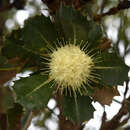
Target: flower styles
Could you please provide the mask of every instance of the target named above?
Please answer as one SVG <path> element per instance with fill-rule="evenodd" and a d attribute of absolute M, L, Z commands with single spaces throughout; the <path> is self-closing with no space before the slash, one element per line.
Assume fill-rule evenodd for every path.
<path fill-rule="evenodd" d="M 50 59 L 49 60 L 48 66 L 49 70 L 49 80 L 53 80 L 56 85 L 58 86 L 57 89 L 58 89 L 63 93 L 64 89 L 69 90 L 70 94 L 72 90 L 75 94 L 78 90 L 82 96 L 82 94 L 81 90 L 84 89 L 86 90 L 86 88 L 85 84 L 90 85 L 90 82 L 95 80 L 95 76 L 93 72 L 95 65 L 95 59 L 94 57 L 89 55 L 89 52 L 86 52 L 87 44 L 82 49 L 80 45 L 70 44 L 66 44 L 66 45 L 58 47 L 55 50 L 53 47 L 52 53 L 49 54 Z"/>

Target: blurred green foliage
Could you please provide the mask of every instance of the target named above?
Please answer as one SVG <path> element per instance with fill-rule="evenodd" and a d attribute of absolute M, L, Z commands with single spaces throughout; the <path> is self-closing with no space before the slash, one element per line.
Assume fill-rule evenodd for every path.
<path fill-rule="evenodd" d="M 102 62 L 98 63 L 98 66 L 109 67 L 111 68 L 107 69 L 107 68 L 95 70 L 100 75 L 100 79 L 96 85 L 102 84 L 102 86 L 106 85 L 112 88 L 113 86 L 122 85 L 125 80 L 128 80 L 128 74 L 129 68 L 124 62 L 125 57 L 130 53 L 130 13 L 129 9 L 125 10 L 118 11 L 115 15 L 102 17 L 100 21 L 94 21 L 94 17 L 98 14 L 102 14 L 108 11 L 109 9 L 117 6 L 119 2 L 118 0 L 109 0 L 104 1 L 100 0 L 94 0 L 88 3 L 86 2 L 85 6 L 77 11 L 77 10 L 70 7 L 62 6 L 56 13 L 51 15 L 51 17 L 47 17 L 42 14 L 43 12 L 48 14 L 48 10 L 46 6 L 40 1 L 31 0 L 27 0 L 19 6 L 19 4 L 15 2 L 12 7 L 8 7 L 5 11 L 4 9 L 8 4 L 12 4 L 7 0 L 6 1 L 2 0 L 0 3 L 0 67 L 0 74 L 3 74 L 3 70 L 7 72 L 14 67 L 16 67 L 15 62 L 11 63 L 9 59 L 17 58 L 19 59 L 19 63 L 24 65 L 18 65 L 21 67 L 18 72 L 22 72 L 26 70 L 30 70 L 35 73 L 28 77 L 15 81 L 13 86 L 10 92 L 6 91 L 6 95 L 2 100 L 8 109 L 7 113 L 9 120 L 9 130 L 13 130 L 13 126 L 17 117 L 17 114 L 23 114 L 23 109 L 28 110 L 34 110 L 45 109 L 49 100 L 52 96 L 56 92 L 52 86 L 53 82 L 48 82 L 48 76 L 43 76 L 40 69 L 46 66 L 43 64 L 44 60 L 42 58 L 43 54 L 47 54 L 46 48 L 51 46 L 56 47 L 54 42 L 61 41 L 69 41 L 74 42 L 75 37 L 79 45 L 82 39 L 84 43 L 88 42 L 89 46 L 88 48 L 94 49 L 93 54 L 96 52 L 101 58 Z M 64 96 L 62 104 L 63 108 L 63 112 L 64 116 L 74 122 L 78 122 L 79 124 L 93 117 L 94 109 L 92 105 L 92 97 L 89 96 L 93 94 L 89 90 L 87 96 L 78 96 L 76 100 L 68 95 Z M 16 17 L 19 10 L 17 9 L 21 9 L 25 11 L 30 15 L 25 22 L 24 26 L 19 24 L 20 23 Z M 103 37 L 107 37 L 111 42 L 111 48 L 102 50 L 100 46 Z M 44 125 L 46 119 L 50 117 L 54 110 L 47 112 L 47 118 L 43 119 L 40 123 L 36 123 L 40 126 Z M 120 47 L 121 45 L 124 47 L 124 51 L 122 55 Z M 8 20 L 12 20 L 12 27 L 11 24 Z M 130 62 L 130 59 L 127 59 L 127 63 Z M 14 105 L 14 107 L 12 103 L 20 103 Z M 11 91 L 14 95 L 10 95 Z M 129 103 L 128 106 L 129 109 Z"/>

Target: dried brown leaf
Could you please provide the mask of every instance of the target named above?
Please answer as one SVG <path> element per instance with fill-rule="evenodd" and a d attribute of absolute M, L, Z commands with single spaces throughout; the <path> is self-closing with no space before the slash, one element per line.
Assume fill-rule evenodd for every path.
<path fill-rule="evenodd" d="M 115 96 L 119 96 L 119 93 L 116 86 L 116 89 L 114 86 L 113 88 L 107 87 L 99 88 L 95 87 L 94 92 L 94 93 L 93 97 L 94 101 L 98 101 L 98 102 L 102 104 L 100 105 L 110 105 L 112 102 L 113 97 Z"/>

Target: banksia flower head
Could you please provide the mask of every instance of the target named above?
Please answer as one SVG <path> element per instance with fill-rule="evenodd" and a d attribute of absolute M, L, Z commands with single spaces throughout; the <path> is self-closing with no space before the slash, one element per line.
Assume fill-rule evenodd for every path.
<path fill-rule="evenodd" d="M 49 76 L 50 80 L 55 80 L 53 81 L 57 84 L 58 88 L 61 92 L 61 94 L 64 90 L 65 89 L 69 90 L 69 92 L 73 91 L 74 93 L 77 91 L 81 93 L 79 94 L 82 94 L 81 89 L 86 89 L 85 84 L 89 85 L 91 81 L 95 81 L 95 77 L 93 71 L 95 67 L 95 62 L 94 64 L 95 59 L 94 57 L 89 55 L 89 54 L 90 53 L 85 51 L 87 47 L 82 48 L 78 45 L 72 44 L 66 44 L 66 45 L 58 47 L 55 50 L 54 48 L 52 52 L 50 55 L 50 59 L 48 64 L 49 70 Z"/>

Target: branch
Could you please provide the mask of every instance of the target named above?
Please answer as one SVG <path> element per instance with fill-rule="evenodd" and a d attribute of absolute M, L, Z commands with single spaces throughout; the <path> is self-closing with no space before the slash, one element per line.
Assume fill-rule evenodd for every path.
<path fill-rule="evenodd" d="M 3 113 L 0 113 L 0 129 L 5 130 L 7 130 L 8 125 L 7 124 L 7 115 Z"/>
<path fill-rule="evenodd" d="M 14 2 L 12 3 L 7 3 L 5 6 L 1 7 L 0 8 L 0 12 L 6 11 L 14 7 L 18 9 L 23 9 L 25 2 L 24 0 L 14 0 Z"/>
<path fill-rule="evenodd" d="M 3 107 L 3 90 L 1 86 L 0 87 L 0 129 L 5 130 L 7 130 L 7 116 L 5 111 Z"/>
<path fill-rule="evenodd" d="M 117 13 L 117 12 L 121 10 L 128 9 L 130 8 L 130 1 L 129 0 L 125 0 L 121 2 L 120 2 L 117 7 L 115 7 L 111 8 L 108 12 L 100 14 L 101 15 L 96 15 L 94 18 L 95 21 L 100 21 L 102 17 L 109 15 L 113 15 Z"/>
<path fill-rule="evenodd" d="M 128 91 L 128 87 L 129 89 L 128 85 L 129 81 L 127 79 L 126 84 L 126 86 L 124 94 L 124 99 L 122 103 L 122 106 L 118 113 L 109 121 L 106 121 L 106 114 L 105 110 L 102 118 L 102 124 L 100 130 L 114 130 L 126 124 L 130 118 L 130 115 L 125 119 L 121 122 L 120 121 L 122 117 L 128 113 L 128 111 L 126 103 L 126 95 Z"/>
<path fill-rule="evenodd" d="M 128 84 L 129 84 L 129 80 L 126 81 L 126 86 L 124 94 L 124 99 L 125 101 L 126 97 L 129 87 Z"/>
<path fill-rule="evenodd" d="M 27 130 L 31 123 L 33 116 L 34 116 L 32 110 L 29 114 L 28 118 L 24 127 L 23 130 Z"/>
<path fill-rule="evenodd" d="M 125 130 L 130 130 L 130 126 L 129 126 L 125 128 L 123 129 Z"/>
<path fill-rule="evenodd" d="M 16 76 L 15 75 L 21 71 L 26 63 L 28 62 L 28 58 L 26 59 L 24 59 L 26 60 L 21 63 L 20 58 L 13 58 L 9 60 L 8 59 L 8 63 L 14 65 L 15 66 L 11 71 L 11 68 L 7 68 L 6 70 L 0 70 L 0 85 L 2 85 L 8 81 L 12 78 Z"/>
<path fill-rule="evenodd" d="M 100 130 L 114 130 L 125 124 L 126 124 L 130 117 L 129 115 L 125 120 L 124 119 L 121 123 L 120 121 L 122 117 L 128 113 L 128 111 L 125 103 L 123 102 L 122 106 L 117 115 L 114 116 L 110 121 L 106 121 L 106 112 L 104 112 L 102 120 L 102 124 Z"/>

